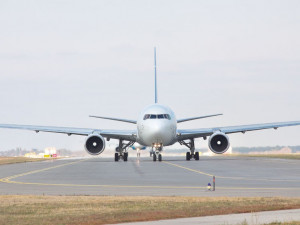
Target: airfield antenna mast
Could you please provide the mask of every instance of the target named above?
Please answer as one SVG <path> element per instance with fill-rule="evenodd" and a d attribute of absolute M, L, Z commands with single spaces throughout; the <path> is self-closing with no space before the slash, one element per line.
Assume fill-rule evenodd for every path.
<path fill-rule="evenodd" d="M 158 103 L 157 94 L 157 74 L 156 59 L 156 47 L 154 47 L 154 68 L 155 72 L 154 70 L 155 74 L 155 103 Z"/>

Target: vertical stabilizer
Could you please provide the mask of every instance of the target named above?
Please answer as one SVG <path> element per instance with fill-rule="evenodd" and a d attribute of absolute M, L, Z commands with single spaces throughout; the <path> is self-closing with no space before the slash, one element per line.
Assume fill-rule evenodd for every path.
<path fill-rule="evenodd" d="M 154 70 L 155 74 L 155 103 L 158 103 L 157 94 L 157 75 L 156 60 L 156 47 L 154 47 L 154 68 L 155 72 Z"/>

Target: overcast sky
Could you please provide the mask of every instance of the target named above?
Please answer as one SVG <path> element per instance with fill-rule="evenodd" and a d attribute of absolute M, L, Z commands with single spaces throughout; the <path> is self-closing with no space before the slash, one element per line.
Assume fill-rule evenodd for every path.
<path fill-rule="evenodd" d="M 278 0 L 227 1 L 175 0 L 147 0 L 47 1 L 29 1 L 0 0 L 0 123 L 4 123 L 120 129 L 135 129 L 134 125 L 111 121 L 89 118 L 89 114 L 135 119 L 143 108 L 154 101 L 153 54 L 153 47 L 157 46 L 159 102 L 170 106 L 179 118 L 224 112 L 224 116 L 180 124 L 179 128 L 195 128 L 284 121 L 300 120 L 300 1 Z M 0 129 L 0 151 L 17 147 L 28 148 L 42 148 L 52 146 L 77 150 L 83 149 L 84 137 L 69 136 L 60 134 L 52 134 Z M 300 127 L 230 135 L 232 146 L 300 145 Z M 207 147 L 207 141 L 198 142 L 196 147 Z"/>

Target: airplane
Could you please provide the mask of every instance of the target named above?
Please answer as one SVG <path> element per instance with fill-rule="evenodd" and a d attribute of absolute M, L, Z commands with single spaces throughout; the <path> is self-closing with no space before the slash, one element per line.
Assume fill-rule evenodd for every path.
<path fill-rule="evenodd" d="M 133 145 L 129 147 L 133 150 L 141 151 L 139 150 L 145 150 L 148 148 L 145 146 L 141 145 L 136 142 L 134 145 Z"/>
<path fill-rule="evenodd" d="M 140 151 L 145 150 L 148 148 L 145 146 L 143 146 L 139 144 L 136 142 L 134 145 L 130 146 L 131 149 L 136 151 L 138 159 L 139 157 L 140 159 L 140 153 L 141 155 Z M 153 148 L 150 152 L 150 157 L 152 157 L 153 152 Z M 117 146 L 116 150 L 116 152 L 118 148 Z"/>
<path fill-rule="evenodd" d="M 4 128 L 28 130 L 39 132 L 45 132 L 60 133 L 69 135 L 80 135 L 87 136 L 84 147 L 87 152 L 92 155 L 99 155 L 104 151 L 106 142 L 112 139 L 116 139 L 120 141 L 114 158 L 116 162 L 120 160 L 127 161 L 128 157 L 127 149 L 135 143 L 152 148 L 153 161 L 162 161 L 162 157 L 161 153 L 164 146 L 170 146 L 178 142 L 182 145 L 186 146 L 189 150 L 186 154 L 186 160 L 188 161 L 192 159 L 199 160 L 199 152 L 195 150 L 195 145 L 194 140 L 197 138 L 203 138 L 205 141 L 209 136 L 208 145 L 211 151 L 217 154 L 222 154 L 226 152 L 230 145 L 228 135 L 234 133 L 245 133 L 249 131 L 253 131 L 267 129 L 277 129 L 283 127 L 300 125 L 300 121 L 269 123 L 221 127 L 193 129 L 177 129 L 177 124 L 188 121 L 223 115 L 221 114 L 215 114 L 188 118 L 176 119 L 175 113 L 167 105 L 158 104 L 157 85 L 156 49 L 156 47 L 154 50 L 154 74 L 155 82 L 154 103 L 142 110 L 137 120 L 97 116 L 89 116 L 91 117 L 131 123 L 136 125 L 136 130 L 110 130 L 86 128 L 59 127 L 51 126 L 20 125 L 10 124 L 0 124 L 0 128 Z"/>
<path fill-rule="evenodd" d="M 139 144 L 139 143 L 136 142 L 132 145 L 128 147 L 131 148 L 133 150 L 139 151 L 144 150 L 148 149 L 146 148 L 148 147 Z M 116 152 L 119 152 L 119 148 L 118 145 L 115 149 Z"/>

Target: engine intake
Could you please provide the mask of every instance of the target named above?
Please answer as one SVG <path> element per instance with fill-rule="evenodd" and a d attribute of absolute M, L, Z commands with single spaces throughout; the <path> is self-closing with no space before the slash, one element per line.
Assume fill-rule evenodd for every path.
<path fill-rule="evenodd" d="M 104 151 L 105 147 L 105 141 L 103 137 L 97 134 L 92 134 L 87 137 L 85 144 L 85 148 L 88 153 L 92 155 L 98 155 L 102 153 Z"/>
<path fill-rule="evenodd" d="M 221 154 L 225 153 L 228 149 L 230 145 L 228 136 L 224 133 L 220 132 L 215 132 L 214 134 L 210 136 L 209 141 L 209 147 L 211 151 L 217 154 Z"/>

